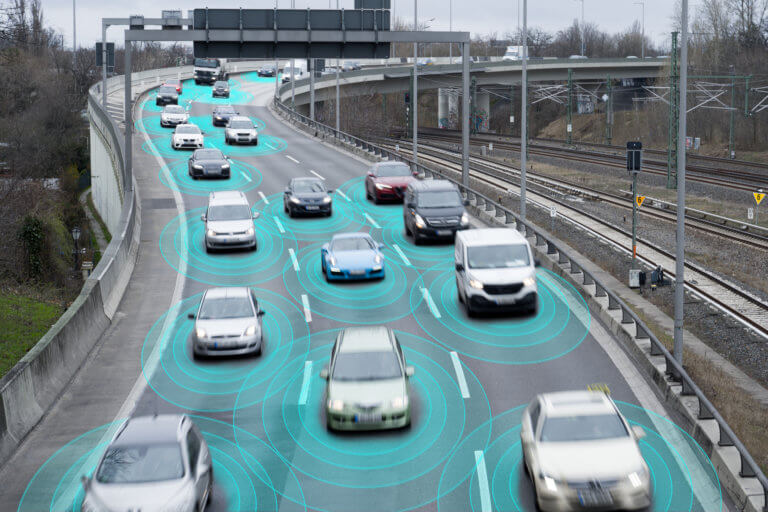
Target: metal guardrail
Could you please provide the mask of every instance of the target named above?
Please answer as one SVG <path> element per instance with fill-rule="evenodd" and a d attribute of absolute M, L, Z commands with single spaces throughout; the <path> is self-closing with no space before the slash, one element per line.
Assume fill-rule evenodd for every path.
<path fill-rule="evenodd" d="M 664 356 L 667 373 L 682 384 L 681 396 L 695 396 L 698 402 L 698 420 L 715 420 L 719 430 L 718 445 L 722 447 L 734 446 L 740 455 L 740 467 L 739 476 L 747 478 L 756 478 L 763 489 L 764 500 L 763 511 L 768 512 L 768 479 L 722 416 L 680 364 L 648 327 L 622 299 L 581 266 L 557 243 L 549 239 L 543 231 L 492 199 L 437 170 L 428 168 L 389 150 L 311 119 L 297 112 L 275 98 L 275 106 L 287 114 L 290 119 L 301 123 L 323 134 L 355 146 L 379 156 L 409 164 L 412 168 L 428 177 L 438 177 L 449 181 L 457 185 L 465 198 L 489 214 L 493 213 L 496 217 L 503 216 L 506 224 L 512 224 L 527 237 L 535 237 L 535 246 L 547 245 L 547 255 L 557 255 L 557 262 L 560 266 L 569 265 L 570 274 L 582 274 L 582 285 L 595 285 L 595 297 L 608 297 L 608 310 L 621 310 L 621 324 L 635 324 L 636 328 L 634 339 L 639 340 L 649 339 L 651 356 Z"/>

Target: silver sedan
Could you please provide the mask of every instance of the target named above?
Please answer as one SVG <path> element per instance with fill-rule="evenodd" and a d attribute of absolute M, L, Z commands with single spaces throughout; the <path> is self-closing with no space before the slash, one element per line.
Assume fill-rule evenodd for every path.
<path fill-rule="evenodd" d="M 204 294 L 196 314 L 189 314 L 189 318 L 195 320 L 192 336 L 193 353 L 195 357 L 210 356 L 261 355 L 263 347 L 263 331 L 262 318 L 264 314 L 253 291 L 244 287 L 239 288 L 215 288 L 207 290 Z"/>

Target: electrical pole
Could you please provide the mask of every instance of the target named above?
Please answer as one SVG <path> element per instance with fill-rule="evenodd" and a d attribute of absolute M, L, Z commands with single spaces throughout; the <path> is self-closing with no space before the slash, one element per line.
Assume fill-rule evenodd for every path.
<path fill-rule="evenodd" d="M 678 122 L 680 110 L 678 102 L 679 96 L 678 92 L 679 88 L 678 53 L 678 33 L 673 31 L 672 35 L 670 59 L 670 78 L 669 107 L 668 136 L 668 154 L 667 189 L 674 189 L 676 185 L 675 176 L 678 160 Z"/>
<path fill-rule="evenodd" d="M 638 2 L 634 2 L 635 5 L 640 5 L 642 8 L 642 29 L 641 54 L 641 58 L 645 59 L 645 8 L 644 10 L 645 4 L 643 0 Z"/>
<path fill-rule="evenodd" d="M 453 11 L 452 7 L 453 3 L 453 0 L 449 0 L 449 32 L 452 32 L 452 23 Z M 452 51 L 453 47 L 453 43 L 449 43 L 449 59 L 450 64 L 453 64 L 453 55 Z"/>
<path fill-rule="evenodd" d="M 573 97 L 573 70 L 568 68 L 568 86 L 567 109 L 567 123 L 566 127 L 567 133 L 567 144 L 572 144 L 572 135 L 573 127 L 572 123 Z"/>
<path fill-rule="evenodd" d="M 610 75 L 607 78 L 607 90 L 606 113 L 606 139 L 609 146 L 612 144 L 613 112 L 613 104 L 612 85 L 612 81 Z"/>
<path fill-rule="evenodd" d="M 76 0 L 73 0 L 73 74 L 74 74 L 77 62 L 77 46 L 76 23 Z"/>
<path fill-rule="evenodd" d="M 528 59 L 527 30 L 527 0 L 523 0 L 523 30 L 522 34 L 523 40 L 523 53 L 521 85 L 521 138 L 520 140 L 521 154 L 520 216 L 524 222 L 526 218 L 526 183 L 527 161 L 527 63 Z"/>
<path fill-rule="evenodd" d="M 107 59 L 108 54 L 107 49 L 107 41 L 106 37 L 108 25 L 106 25 L 102 20 L 102 105 L 106 110 L 107 102 L 107 70 L 108 66 Z"/>
<path fill-rule="evenodd" d="M 729 129 L 729 159 L 735 159 L 735 142 L 734 138 L 735 136 L 734 132 L 735 124 L 735 115 L 736 109 L 735 105 L 736 99 L 735 82 L 735 68 L 732 64 L 730 67 L 731 75 L 734 75 L 731 82 L 732 93 L 731 96 L 730 124 Z"/>
<path fill-rule="evenodd" d="M 335 94 L 336 92 L 335 113 L 336 125 L 337 137 L 340 130 L 340 61 L 337 57 L 336 62 L 336 87 Z M 336 9 L 339 10 L 339 0 L 336 0 Z"/>
<path fill-rule="evenodd" d="M 685 249 L 685 199 L 686 151 L 685 144 L 687 128 L 687 98 L 688 30 L 688 0 L 682 0 L 682 35 L 680 49 L 680 72 L 679 105 L 680 110 L 679 119 L 677 177 L 677 219 L 675 289 L 674 332 L 674 346 L 673 351 L 676 361 L 682 365 L 683 361 L 684 292 L 685 269 L 684 265 Z"/>
<path fill-rule="evenodd" d="M 414 43 L 413 81 L 413 94 L 411 100 L 411 105 L 413 124 L 413 159 L 416 164 L 418 164 L 418 70 L 417 66 L 418 54 L 418 43 Z M 418 0 L 414 0 L 414 31 L 418 31 Z"/>
<path fill-rule="evenodd" d="M 291 74 L 290 78 L 291 82 L 291 94 L 292 108 L 295 112 L 295 81 L 296 77 L 295 68 L 295 60 L 291 58 L 290 64 L 291 62 Z M 294 9 L 295 7 L 295 0 L 291 0 L 291 8 Z"/>

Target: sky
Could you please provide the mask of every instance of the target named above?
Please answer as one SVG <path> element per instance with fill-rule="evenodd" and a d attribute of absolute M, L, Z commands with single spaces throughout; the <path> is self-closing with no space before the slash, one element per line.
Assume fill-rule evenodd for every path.
<path fill-rule="evenodd" d="M 514 31 L 518 25 L 518 5 L 524 0 L 418 0 L 419 20 L 421 24 L 433 19 L 429 24 L 432 30 L 448 30 L 450 21 L 449 8 L 451 1 L 453 5 L 453 29 L 478 34 L 496 33 L 501 36 L 508 31 Z M 101 17 L 126 17 L 132 14 L 142 14 L 148 17 L 160 17 L 161 9 L 180 9 L 184 12 L 196 8 L 274 8 L 274 0 L 202 0 L 198 2 L 186 0 L 171 0 L 164 2 L 149 0 L 74 0 L 77 4 L 77 34 L 79 46 L 92 46 L 101 36 Z M 635 21 L 642 21 L 642 6 L 634 4 L 640 0 L 583 0 L 585 21 L 595 23 L 603 30 L 613 33 L 625 30 Z M 581 13 L 582 0 L 529 0 L 528 5 L 529 25 L 555 32 L 569 26 Z M 646 35 L 657 44 L 664 44 L 670 39 L 673 0 L 644 0 Z M 67 44 L 72 45 L 72 0 L 41 0 L 48 25 L 63 33 Z M 414 0 L 392 0 L 395 16 L 413 20 Z M 329 8 L 329 1 L 335 9 L 336 0 L 294 0 L 296 8 Z M 339 0 L 340 8 L 354 8 L 354 0 Z M 111 28 L 108 37 L 114 42 L 121 29 Z M 289 8 L 291 0 L 278 0 L 280 8 Z"/>

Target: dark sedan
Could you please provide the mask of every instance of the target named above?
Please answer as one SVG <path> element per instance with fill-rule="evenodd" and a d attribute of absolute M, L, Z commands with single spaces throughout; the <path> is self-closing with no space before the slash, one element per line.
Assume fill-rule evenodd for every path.
<path fill-rule="evenodd" d="M 225 126 L 229 122 L 230 118 L 239 114 L 232 106 L 228 105 L 222 105 L 214 108 L 212 115 L 212 122 L 214 126 Z"/>
<path fill-rule="evenodd" d="M 219 97 L 230 98 L 230 86 L 228 81 L 216 81 L 212 88 L 212 97 Z"/>
<path fill-rule="evenodd" d="M 221 178 L 228 179 L 230 176 L 230 161 L 219 149 L 199 149 L 194 151 L 188 162 L 188 168 L 189 176 L 194 179 L 203 178 Z"/>
<path fill-rule="evenodd" d="M 174 86 L 170 85 L 162 85 L 158 90 L 156 98 L 156 105 L 178 104 L 179 94 Z"/>
<path fill-rule="evenodd" d="M 284 193 L 284 211 L 292 217 L 298 214 L 315 214 L 328 216 L 332 216 L 332 199 L 330 195 L 334 190 L 327 190 L 322 180 L 318 178 L 296 178 L 291 180 Z"/>
<path fill-rule="evenodd" d="M 265 65 L 258 69 L 257 73 L 259 77 L 274 77 L 276 73 L 276 69 L 274 65 Z"/>

